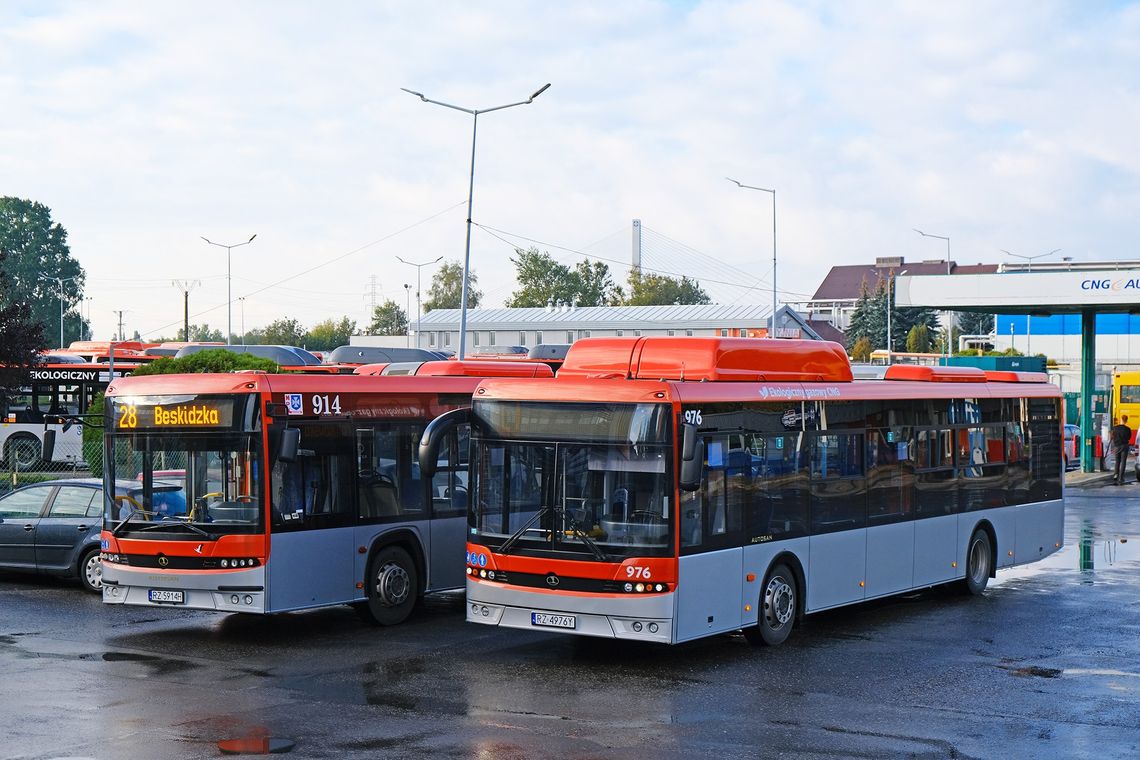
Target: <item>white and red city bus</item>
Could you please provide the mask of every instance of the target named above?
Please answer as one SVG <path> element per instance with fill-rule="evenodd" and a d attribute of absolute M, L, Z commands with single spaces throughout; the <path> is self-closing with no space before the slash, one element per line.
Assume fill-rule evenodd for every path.
<path fill-rule="evenodd" d="M 94 398 L 105 389 L 112 377 L 123 377 L 137 367 L 137 363 L 117 362 L 113 368 L 108 363 L 91 363 L 74 356 L 51 354 L 29 370 L 30 383 L 7 396 L 0 394 L 0 451 L 5 466 L 22 471 L 56 468 L 60 465 L 77 466 L 84 462 L 81 424 Z M 51 439 L 45 446 L 45 434 L 51 432 Z"/>
<path fill-rule="evenodd" d="M 467 620 L 490 625 L 672 643 L 742 629 L 751 641 L 780 644 L 805 614 L 948 582 L 979 594 L 997 569 L 1039 560 L 1063 545 L 1060 391 L 1042 374 L 991 372 L 970 368 L 899 365 L 881 369 L 879 379 L 855 380 L 843 347 L 827 342 L 754 339 L 644 337 L 583 339 L 573 345 L 556 379 L 530 381 L 488 379 L 479 385 L 469 413 L 472 473 L 467 552 Z M 434 421 L 420 448 L 422 468 L 436 460 L 435 446 L 464 412 Z"/>
<path fill-rule="evenodd" d="M 468 405 L 479 378 L 498 374 L 525 377 L 552 375 L 544 363 L 439 362 L 399 367 L 403 374 L 378 376 L 246 373 L 143 376 L 115 381 L 107 390 L 104 478 L 108 495 L 102 536 L 103 600 L 113 604 L 156 605 L 246 613 L 270 613 L 350 603 L 370 622 L 393 625 L 404 620 L 424 593 L 464 587 L 467 439 L 464 429 L 454 429 L 440 450 L 431 476 L 421 474 L 415 450 L 426 424 L 440 414 Z M 141 483 L 134 496 L 114 492 L 113 483 Z"/>

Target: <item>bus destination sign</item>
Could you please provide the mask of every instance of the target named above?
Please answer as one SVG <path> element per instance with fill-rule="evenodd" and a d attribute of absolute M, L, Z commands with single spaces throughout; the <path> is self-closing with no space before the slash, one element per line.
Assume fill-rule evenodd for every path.
<path fill-rule="evenodd" d="M 143 428 L 228 428 L 232 426 L 233 416 L 233 399 L 196 399 L 189 401 L 181 401 L 169 403 L 150 403 L 144 404 L 120 402 L 116 404 L 116 419 L 115 428 L 123 430 L 131 430 Z"/>

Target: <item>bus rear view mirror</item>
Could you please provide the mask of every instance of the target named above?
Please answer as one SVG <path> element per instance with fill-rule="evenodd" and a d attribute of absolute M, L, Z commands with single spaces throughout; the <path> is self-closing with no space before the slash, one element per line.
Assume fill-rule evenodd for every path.
<path fill-rule="evenodd" d="M 300 430 L 296 428 L 285 428 L 282 433 L 278 455 L 278 460 L 287 463 L 291 463 L 296 461 L 298 456 L 300 440 Z"/>
<path fill-rule="evenodd" d="M 49 463 L 53 461 L 54 457 L 54 450 L 56 438 L 56 430 L 44 430 L 41 455 L 42 461 Z"/>
<path fill-rule="evenodd" d="M 470 421 L 470 408 L 459 408 L 447 412 L 432 420 L 425 429 L 418 448 L 418 458 L 421 475 L 426 478 L 432 478 L 436 472 L 441 447 L 446 440 L 449 433 L 457 427 Z"/>
<path fill-rule="evenodd" d="M 682 427 L 679 489 L 686 491 L 694 491 L 699 489 L 703 473 L 704 451 L 703 442 L 700 438 L 697 426 L 691 423 L 685 423 Z"/>

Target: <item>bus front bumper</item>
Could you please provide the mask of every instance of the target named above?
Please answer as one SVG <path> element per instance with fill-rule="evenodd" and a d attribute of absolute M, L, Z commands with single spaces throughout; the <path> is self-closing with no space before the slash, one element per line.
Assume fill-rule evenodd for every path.
<path fill-rule="evenodd" d="M 640 595 L 606 594 L 573 594 L 508 586 L 468 578 L 467 586 L 466 615 L 467 622 L 529 630 L 664 643 L 673 643 L 674 593 Z"/>
<path fill-rule="evenodd" d="M 103 566 L 102 593 L 104 603 L 157 607 L 168 607 L 262 614 L 266 613 L 266 575 L 264 566 L 249 569 L 226 572 L 182 572 L 160 573 L 150 569 L 138 569 L 120 566 L 105 562 Z"/>

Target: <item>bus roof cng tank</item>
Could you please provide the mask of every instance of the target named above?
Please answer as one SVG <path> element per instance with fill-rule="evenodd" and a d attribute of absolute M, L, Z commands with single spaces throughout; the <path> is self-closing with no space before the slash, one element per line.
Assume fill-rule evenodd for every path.
<path fill-rule="evenodd" d="M 702 381 L 847 382 L 854 378 L 846 350 L 837 343 L 824 341 L 744 338 L 647 336 L 631 338 L 585 338 L 573 343 L 558 376 L 621 377 L 636 379 Z"/>

